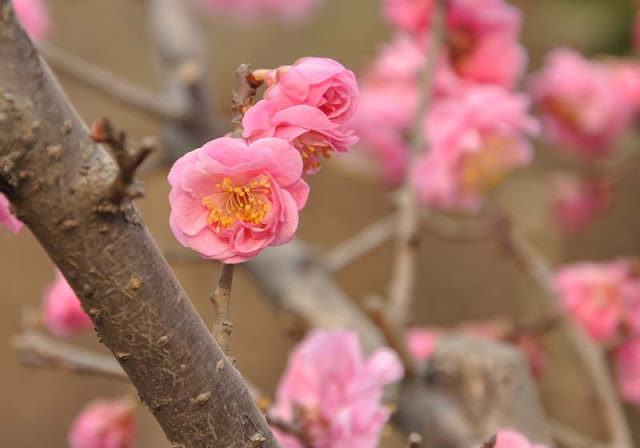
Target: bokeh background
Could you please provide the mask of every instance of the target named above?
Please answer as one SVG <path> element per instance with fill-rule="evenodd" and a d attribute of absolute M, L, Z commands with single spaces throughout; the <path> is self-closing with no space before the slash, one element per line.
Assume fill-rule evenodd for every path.
<path fill-rule="evenodd" d="M 75 414 L 94 396 L 114 397 L 127 392 L 127 387 L 105 380 L 77 377 L 61 372 L 27 369 L 19 364 L 8 340 L 18 329 L 23 307 L 39 307 L 44 286 L 53 279 L 53 264 L 27 230 L 17 236 L 0 229 L 0 403 L 0 427 L 4 446 L 14 448 L 57 448 L 66 446 L 66 431 Z M 235 80 L 233 71 L 241 62 L 250 62 L 256 67 L 273 67 L 290 63 L 305 55 L 333 57 L 355 71 L 363 70 L 391 31 L 381 19 L 379 0 L 328 0 L 310 23 L 300 26 L 285 26 L 277 21 L 246 25 L 223 18 L 204 17 L 211 65 L 212 101 L 223 116 L 228 114 L 228 99 Z M 489 242 L 462 246 L 440 240 L 425 234 L 421 245 L 417 294 L 412 315 L 416 324 L 449 325 L 462 320 L 506 316 L 525 321 L 538 310 L 535 287 Z M 159 79 L 145 20 L 145 3 L 139 0 L 49 0 L 55 24 L 54 44 L 149 88 L 159 89 Z M 513 177 L 498 193 L 514 212 L 519 226 L 556 264 L 581 259 L 605 259 L 620 255 L 636 255 L 640 250 L 640 209 L 637 193 L 618 196 L 610 212 L 577 237 L 563 240 L 551 229 L 545 211 L 545 180 L 558 160 L 541 146 L 534 165 Z M 630 0 L 522 0 L 515 2 L 525 10 L 524 41 L 530 53 L 530 70 L 539 66 L 546 51 L 560 45 L 572 45 L 590 55 L 628 53 L 633 13 Z M 387 191 L 380 184 L 356 177 L 334 164 L 326 164 L 320 175 L 311 178 L 312 192 L 310 203 L 301 215 L 300 237 L 321 248 L 329 248 L 390 211 Z M 272 393 L 293 343 L 285 334 L 286 320 L 272 311 L 248 276 L 241 270 L 234 284 L 232 319 L 236 325 L 231 349 L 242 372 L 264 390 Z M 601 433 L 597 406 L 583 372 L 576 366 L 574 355 L 559 333 L 549 338 L 551 368 L 541 382 L 545 405 L 552 414 L 596 437 Z M 108 97 L 61 76 L 64 88 L 86 122 L 105 116 L 128 131 L 132 139 L 159 134 L 158 124 L 137 112 L 116 106 Z M 385 293 L 388 284 L 391 246 L 386 245 L 340 274 L 339 281 L 354 298 L 360 299 L 372 293 Z M 179 248 L 169 230 L 166 172 L 153 172 L 145 175 L 147 194 L 138 207 L 160 246 L 166 250 Z M 174 269 L 205 321 L 210 318 L 208 296 L 217 281 L 216 263 L 177 265 Z M 168 446 L 152 417 L 141 408 L 140 448 Z M 104 352 L 92 333 L 72 341 Z M 640 437 L 640 419 L 636 410 L 628 409 Z M 391 438 L 385 438 L 385 446 L 402 446 Z M 626 144 L 633 149 L 634 138 Z"/>

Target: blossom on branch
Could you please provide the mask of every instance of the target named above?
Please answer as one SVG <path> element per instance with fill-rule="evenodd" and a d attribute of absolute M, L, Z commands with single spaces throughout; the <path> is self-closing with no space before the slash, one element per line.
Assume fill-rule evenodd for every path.
<path fill-rule="evenodd" d="M 41 41 L 47 38 L 51 30 L 51 20 L 49 16 L 49 12 L 44 0 L 13 0 L 15 11 L 23 26 L 31 38 L 36 41 Z"/>
<path fill-rule="evenodd" d="M 8 200 L 4 194 L 0 193 L 0 224 L 2 224 L 9 228 L 13 233 L 18 233 L 23 226 L 22 222 L 13 216 L 10 209 L 10 204 Z"/>
<path fill-rule="evenodd" d="M 135 444 L 136 425 L 134 411 L 136 406 L 131 400 L 119 399 L 117 400 L 97 400 L 89 404 L 76 418 L 71 428 L 68 439 L 70 448 L 133 448 Z"/>
<path fill-rule="evenodd" d="M 413 178 L 419 199 L 428 204 L 436 207 L 474 212 L 480 207 L 486 193 L 513 171 L 529 164 L 534 154 L 526 135 L 535 135 L 538 131 L 538 122 L 528 114 L 529 101 L 526 96 L 512 93 L 498 86 L 484 86 L 465 89 L 461 95 L 444 99 L 435 103 L 427 116 L 426 129 L 429 150 L 414 167 Z"/>
<path fill-rule="evenodd" d="M 531 91 L 537 107 L 540 112 L 544 135 L 549 141 L 574 154 L 587 159 L 599 158 L 610 154 L 614 148 L 614 144 L 625 130 L 629 122 L 631 107 L 623 92 L 619 89 L 613 72 L 603 63 L 588 60 L 574 50 L 562 48 L 553 51 L 547 57 L 545 67 L 531 79 Z"/>
<path fill-rule="evenodd" d="M 315 330 L 291 353 L 285 373 L 278 386 L 275 404 L 269 415 L 299 426 L 310 440 L 314 448 L 374 448 L 378 445 L 382 429 L 389 417 L 389 412 L 381 403 L 384 385 L 399 381 L 403 376 L 402 365 L 396 353 L 387 348 L 376 351 L 368 360 L 364 359 L 356 331 L 325 331 Z M 297 439 L 278 430 L 273 430 L 284 448 L 298 448 L 302 446 Z"/>
<path fill-rule="evenodd" d="M 175 236 L 181 244 L 194 250 L 207 259 L 214 259 L 227 263 L 239 263 L 251 259 L 268 246 L 284 245 L 292 239 L 298 226 L 298 213 L 306 204 L 310 187 L 301 179 L 302 169 L 302 159 L 286 140 L 274 138 L 260 139 L 250 144 L 241 139 L 219 138 L 185 155 L 174 164 L 168 178 L 172 188 L 169 197 L 171 207 L 170 226 Z"/>
<path fill-rule="evenodd" d="M 85 313 L 77 296 L 60 271 L 56 269 L 56 277 L 54 282 L 45 289 L 42 310 L 42 318 L 45 325 L 53 334 L 59 337 L 68 337 L 81 331 L 93 328 L 93 324 L 89 316 Z"/>

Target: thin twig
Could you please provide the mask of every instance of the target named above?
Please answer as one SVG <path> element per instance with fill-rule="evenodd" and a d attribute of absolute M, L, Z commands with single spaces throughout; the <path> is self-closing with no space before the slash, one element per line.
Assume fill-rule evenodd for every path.
<path fill-rule="evenodd" d="M 392 273 L 389 296 L 389 309 L 395 319 L 400 323 L 405 322 L 414 291 L 418 238 L 419 209 L 412 184 L 408 175 L 398 194 L 399 204 L 397 224 L 397 247 L 393 263 Z M 443 37 L 445 8 L 443 0 L 435 2 L 433 17 L 433 27 L 430 37 L 425 65 L 421 75 L 419 105 L 412 134 L 411 149 L 411 161 L 415 163 L 425 148 L 424 123 L 430 104 L 435 66 Z"/>
<path fill-rule="evenodd" d="M 229 318 L 229 309 L 231 297 L 231 291 L 235 265 L 222 263 L 217 287 L 210 298 L 214 312 L 212 328 L 212 334 L 225 354 L 228 355 L 229 349 L 229 341 L 230 335 L 233 329 L 233 325 Z"/>
<path fill-rule="evenodd" d="M 596 441 L 559 422 L 551 420 L 549 423 L 553 437 L 559 442 L 571 448 L 612 448 L 611 445 Z"/>
<path fill-rule="evenodd" d="M 48 62 L 55 70 L 87 85 L 105 93 L 111 98 L 125 105 L 130 106 L 154 118 L 165 120 L 180 120 L 186 115 L 182 108 L 164 101 L 159 94 L 154 93 L 136 85 L 101 67 L 63 50 L 53 45 L 41 43 L 38 48 Z"/>
<path fill-rule="evenodd" d="M 325 256 L 325 263 L 328 270 L 332 272 L 337 272 L 343 269 L 354 261 L 370 252 L 393 237 L 397 223 L 397 217 L 392 215 L 375 222 L 368 226 L 352 237 L 327 252 Z"/>
<path fill-rule="evenodd" d="M 388 345 L 397 352 L 404 366 L 407 377 L 416 377 L 420 374 L 417 361 L 408 348 L 402 328 L 397 325 L 395 320 L 388 317 L 390 317 L 386 311 L 382 300 L 376 297 L 370 297 L 365 304 L 365 309 L 367 313 L 373 321 L 380 329 Z"/>
<path fill-rule="evenodd" d="M 579 355 L 591 379 L 593 385 L 602 403 L 603 412 L 608 426 L 613 445 L 617 448 L 632 448 L 633 444 L 626 418 L 614 385 L 611 380 L 605 359 L 602 352 L 589 338 L 585 333 L 567 314 L 560 302 L 553 285 L 553 272 L 546 259 L 514 229 L 508 216 L 499 214 L 496 223 L 497 236 L 503 248 L 540 288 L 544 292 L 543 296 L 551 312 L 563 316 L 562 320 L 563 326 Z"/>
<path fill-rule="evenodd" d="M 111 357 L 102 355 L 97 353 L 60 342 L 41 334 L 31 331 L 14 336 L 11 340 L 11 344 L 18 352 L 21 362 L 30 367 L 46 367 L 64 370 L 76 374 L 103 377 L 129 383 L 129 379 L 115 360 Z"/>

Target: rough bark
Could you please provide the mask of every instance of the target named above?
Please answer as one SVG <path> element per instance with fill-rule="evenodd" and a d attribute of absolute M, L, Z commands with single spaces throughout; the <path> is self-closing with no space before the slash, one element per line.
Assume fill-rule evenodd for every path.
<path fill-rule="evenodd" d="M 0 0 L 0 175 L 0 190 L 8 195 L 18 215 L 27 225 L 66 277 L 94 322 L 99 339 L 112 351 L 138 391 L 140 397 L 158 420 L 173 446 L 182 448 L 279 447 L 262 415 L 252 400 L 241 376 L 220 350 L 171 271 L 131 202 L 114 203 L 109 193 L 118 176 L 116 163 L 105 149 L 91 141 L 87 129 L 68 102 L 51 73 L 16 20 L 10 0 Z"/>

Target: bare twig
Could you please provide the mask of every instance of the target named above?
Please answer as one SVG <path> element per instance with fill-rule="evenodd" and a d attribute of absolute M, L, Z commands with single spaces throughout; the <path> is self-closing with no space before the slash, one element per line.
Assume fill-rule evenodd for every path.
<path fill-rule="evenodd" d="M 155 118 L 166 120 L 178 120 L 185 116 L 185 109 L 163 100 L 160 95 L 144 89 L 128 81 L 101 67 L 63 50 L 51 44 L 41 43 L 38 48 L 55 70 L 87 85 L 105 93 L 111 98 L 123 104 L 134 108 Z"/>
<path fill-rule="evenodd" d="M 127 146 L 125 131 L 116 131 L 108 119 L 104 118 L 95 122 L 91 129 L 91 138 L 98 143 L 104 143 L 111 149 L 119 168 L 118 173 L 112 186 L 110 195 L 113 203 L 118 204 L 124 199 L 135 199 L 141 197 L 143 194 L 142 186 L 134 181 L 134 177 L 138 168 L 147 157 L 156 147 L 155 141 L 151 139 L 145 140 L 141 145 L 131 148 Z"/>
<path fill-rule="evenodd" d="M 571 448 L 613 448 L 611 445 L 596 441 L 561 423 L 556 421 L 550 421 L 549 423 L 553 437 L 559 442 Z"/>
<path fill-rule="evenodd" d="M 17 351 L 22 362 L 26 365 L 32 367 L 46 367 L 65 370 L 77 374 L 104 377 L 130 383 L 128 378 L 122 369 L 113 358 L 60 342 L 38 333 L 30 331 L 14 336 L 11 340 L 11 344 Z"/>
<path fill-rule="evenodd" d="M 328 270 L 332 272 L 340 271 L 357 259 L 365 255 L 390 239 L 394 235 L 397 222 L 397 217 L 392 215 L 375 222 L 364 229 L 349 239 L 343 242 L 326 253 L 325 258 L 325 262 Z"/>
<path fill-rule="evenodd" d="M 232 115 L 231 119 L 232 125 L 232 137 L 242 137 L 243 128 L 242 123 L 244 115 L 248 109 L 253 103 L 253 99 L 256 94 L 256 90 L 263 82 L 255 78 L 252 73 L 250 65 L 246 64 L 241 64 L 236 72 L 238 83 L 237 90 L 232 93 Z"/>
<path fill-rule="evenodd" d="M 415 281 L 415 269 L 418 244 L 418 234 L 419 208 L 411 180 L 408 175 L 398 194 L 397 247 L 393 263 L 392 274 L 389 295 L 389 309 L 394 319 L 401 323 L 405 322 L 414 291 Z M 412 132 L 411 151 L 411 159 L 414 163 L 425 149 L 424 123 L 431 99 L 434 69 L 437 61 L 444 30 L 444 18 L 445 8 L 444 1 L 440 0 L 435 2 L 433 17 L 433 22 L 425 65 L 420 79 L 420 94 L 414 128 Z"/>
<path fill-rule="evenodd" d="M 388 345 L 398 353 L 405 369 L 405 373 L 407 377 L 415 377 L 420 374 L 417 361 L 408 348 L 404 334 L 402 330 L 386 312 L 384 304 L 381 299 L 374 297 L 370 297 L 365 304 L 365 308 L 368 314 L 374 322 L 380 329 Z"/>
<path fill-rule="evenodd" d="M 601 350 L 591 341 L 582 328 L 577 325 L 567 314 L 557 296 L 553 283 L 553 272 L 544 256 L 525 240 L 511 224 L 510 218 L 499 211 L 496 221 L 496 235 L 503 249 L 538 286 L 544 293 L 545 303 L 552 313 L 562 316 L 563 327 L 580 357 L 592 381 L 593 385 L 602 404 L 603 411 L 613 444 L 617 448 L 633 448 L 633 443 L 624 412 L 608 371 L 606 361 Z"/>
<path fill-rule="evenodd" d="M 231 291 L 235 265 L 222 263 L 217 287 L 210 298 L 214 312 L 212 328 L 212 334 L 225 354 L 228 355 L 229 349 L 229 341 L 230 335 L 233 329 L 233 325 L 229 318 L 229 310 L 231 295 Z"/>

